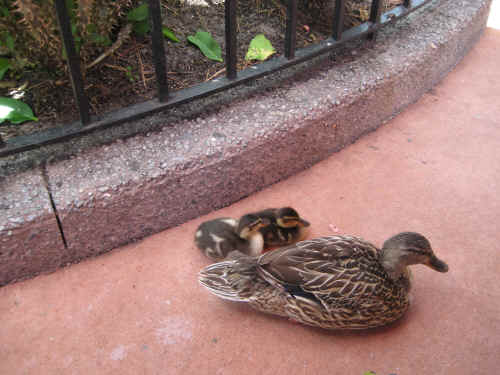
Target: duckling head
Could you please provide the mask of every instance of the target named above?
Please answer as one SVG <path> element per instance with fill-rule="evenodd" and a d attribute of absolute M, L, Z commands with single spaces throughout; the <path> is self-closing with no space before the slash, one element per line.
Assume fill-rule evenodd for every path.
<path fill-rule="evenodd" d="M 437 257 L 434 253 L 428 240 L 420 234 L 412 232 L 404 232 L 396 235 L 385 241 L 382 248 L 381 258 L 381 262 L 383 266 L 393 280 L 397 279 L 402 275 L 407 273 L 406 266 L 417 264 L 423 264 L 438 272 L 448 272 L 448 265 Z"/>
<path fill-rule="evenodd" d="M 284 207 L 277 210 L 277 215 L 276 222 L 279 227 L 285 228 L 306 227 L 310 226 L 309 222 L 301 218 L 296 210 L 290 207 Z"/>
<path fill-rule="evenodd" d="M 269 220 L 264 218 L 260 218 L 259 216 L 252 214 L 248 214 L 241 217 L 239 221 L 239 226 L 238 224 L 237 232 L 240 237 L 244 239 L 248 239 L 254 235 L 259 233 L 259 229 L 266 226 L 270 224 Z"/>

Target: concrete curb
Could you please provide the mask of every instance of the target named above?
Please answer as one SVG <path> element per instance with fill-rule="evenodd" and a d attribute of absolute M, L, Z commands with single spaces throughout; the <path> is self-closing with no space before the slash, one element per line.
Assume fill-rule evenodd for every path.
<path fill-rule="evenodd" d="M 45 185 L 42 173 L 36 170 L 8 177 L 0 182 L 0 210 L 2 217 L 0 224 L 0 286 L 14 280 L 22 279 L 41 272 L 53 270 L 72 260 L 63 244 L 58 226 Z"/>
<path fill-rule="evenodd" d="M 39 193 L 37 202 L 25 196 L 11 194 L 22 179 L 33 181 L 42 179 L 41 173 L 35 171 L 15 176 L 16 182 L 2 183 L 8 197 L 7 218 L 27 216 L 14 213 L 13 208 L 27 204 L 26 211 L 32 212 L 33 220 L 8 220 L 9 225 L 1 227 L 0 285 L 54 269 L 68 263 L 101 253 L 134 240 L 176 225 L 231 203 L 308 167 L 353 142 L 362 135 L 377 128 L 438 83 L 462 58 L 478 38 L 486 23 L 490 0 L 471 0 L 459 5 L 450 1 L 436 1 L 416 12 L 407 19 L 381 31 L 372 47 L 361 51 L 353 50 L 351 61 L 335 63 L 335 67 L 326 59 L 312 71 L 303 72 L 293 81 L 283 81 L 279 87 L 248 98 L 240 98 L 218 112 L 172 124 L 168 123 L 159 133 L 138 136 L 86 151 L 70 159 L 47 165 L 46 174 L 50 192 L 67 245 L 62 246 L 57 223 L 48 198 Z M 34 222 L 47 237 L 35 235 L 30 241 L 23 241 L 21 235 L 29 232 Z M 165 124 L 167 115 L 159 114 L 140 121 Z"/>

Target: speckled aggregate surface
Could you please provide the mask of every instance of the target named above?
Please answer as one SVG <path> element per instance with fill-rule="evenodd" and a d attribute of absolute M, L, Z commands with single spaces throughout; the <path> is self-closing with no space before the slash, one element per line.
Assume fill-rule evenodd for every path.
<path fill-rule="evenodd" d="M 52 271 L 66 264 L 71 258 L 63 244 L 58 226 L 44 182 L 41 171 L 34 170 L 5 178 L 0 183 L 0 286 L 13 280 L 36 274 L 41 270 Z"/>
<path fill-rule="evenodd" d="M 335 63 L 331 69 L 327 60 L 289 80 L 282 72 L 282 82 L 272 89 L 256 91 L 251 96 L 236 95 L 236 100 L 214 112 L 199 115 L 193 119 L 172 121 L 168 114 L 158 114 L 139 121 L 152 124 L 167 123 L 161 131 L 138 136 L 108 145 L 92 148 L 66 160 L 48 163 L 46 169 L 48 183 L 66 241 L 71 263 L 116 247 L 181 223 L 232 203 L 250 194 L 307 168 L 349 144 L 364 134 L 375 129 L 418 98 L 443 78 L 477 40 L 485 24 L 489 1 L 477 0 L 456 2 L 441 0 L 434 2 L 394 25 L 379 32 L 375 44 L 361 53 L 354 48 L 351 52 L 354 58 L 345 63 Z M 39 253 L 52 250 L 39 247 Z"/>
<path fill-rule="evenodd" d="M 497 371 L 500 345 L 500 258 L 498 254 L 500 211 L 500 106 L 500 30 L 487 29 L 470 53 L 441 84 L 384 126 L 312 167 L 221 210 L 149 237 L 142 241 L 49 274 L 0 288 L 0 373 L 5 374 L 288 374 L 344 374 L 361 375 L 370 369 L 378 374 L 491 375 Z M 443 275 L 420 265 L 413 267 L 413 303 L 406 318 L 393 326 L 369 332 L 340 334 L 307 327 L 253 311 L 246 306 L 217 299 L 197 284 L 196 273 L 209 262 L 193 244 L 194 231 L 203 220 L 221 216 L 235 217 L 259 207 L 293 205 L 312 225 L 311 237 L 339 233 L 359 235 L 379 245 L 390 235 L 403 230 L 419 231 L 428 237 L 437 255 L 448 263 L 450 271 Z"/>

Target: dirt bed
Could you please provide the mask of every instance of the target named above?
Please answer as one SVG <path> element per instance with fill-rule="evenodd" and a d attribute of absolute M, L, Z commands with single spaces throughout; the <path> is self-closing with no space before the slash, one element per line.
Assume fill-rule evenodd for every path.
<path fill-rule="evenodd" d="M 207 30 L 221 46 L 223 59 L 225 58 L 224 21 L 224 5 L 222 1 L 204 0 L 179 1 L 175 0 L 164 0 L 162 4 L 164 13 L 164 24 L 174 31 L 180 42 L 176 43 L 166 40 L 168 79 L 171 90 L 179 90 L 212 79 L 225 73 L 225 63 L 210 60 L 202 55 L 199 49 L 187 41 L 187 36 L 195 34 L 198 29 Z M 95 66 L 85 71 L 85 90 L 90 102 L 92 114 L 97 115 L 135 103 L 154 98 L 156 94 L 156 86 L 149 36 L 142 37 L 132 34 L 118 50 Z M 20 80 L 29 82 L 23 100 L 31 106 L 40 121 L 16 125 L 4 123 L 0 126 L 0 133 L 4 139 L 35 132 L 55 126 L 62 126 L 78 119 L 69 79 L 51 79 L 47 72 L 32 72 Z M 245 62 L 245 56 L 251 39 L 258 34 L 264 34 L 271 42 L 276 52 L 271 58 L 282 55 L 284 51 L 284 39 L 286 24 L 286 7 L 277 0 L 239 0 L 238 5 L 238 70 L 244 69 L 255 62 Z M 327 16 L 333 12 L 327 1 L 316 0 L 312 1 L 299 1 L 297 32 L 297 47 L 300 48 L 317 42 L 330 36 L 331 24 L 331 17 Z M 369 0 L 352 0 L 347 6 L 345 27 L 347 28 L 366 20 Z M 386 8 L 398 5 L 401 1 L 389 0 Z M 0 89 L 0 96 L 7 96 L 7 89 Z"/>

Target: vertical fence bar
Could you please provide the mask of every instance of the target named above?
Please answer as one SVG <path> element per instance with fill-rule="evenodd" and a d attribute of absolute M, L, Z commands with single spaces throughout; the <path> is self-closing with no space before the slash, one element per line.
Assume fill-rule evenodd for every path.
<path fill-rule="evenodd" d="M 374 24 L 380 23 L 381 14 L 382 8 L 382 0 L 372 0 L 372 2 L 370 12 L 370 16 L 369 21 Z M 373 32 L 368 34 L 367 38 L 370 40 L 374 40 L 376 37 L 376 32 Z"/>
<path fill-rule="evenodd" d="M 236 78 L 237 74 L 236 66 L 237 64 L 237 49 L 236 26 L 236 16 L 237 0 L 225 0 L 225 28 L 226 50 L 226 74 L 227 78 L 232 79 Z"/>
<path fill-rule="evenodd" d="M 343 29 L 344 24 L 345 4 L 345 0 L 335 0 L 334 22 L 333 23 L 333 38 L 338 41 L 341 40 Z"/>
<path fill-rule="evenodd" d="M 161 8 L 159 0 L 148 0 L 149 11 L 149 15 L 151 22 L 151 48 L 152 48 L 155 71 L 158 88 L 158 98 L 161 103 L 168 99 L 168 90 L 167 67 L 166 57 L 165 53 L 164 40 L 162 32 L 162 27 Z"/>
<path fill-rule="evenodd" d="M 292 59 L 295 57 L 296 41 L 297 14 L 297 0 L 288 0 L 287 13 L 286 27 L 285 38 L 285 57 L 288 59 Z"/>
<path fill-rule="evenodd" d="M 67 62 L 69 67 L 72 86 L 74 95 L 80 116 L 80 120 L 83 125 L 90 123 L 90 118 L 89 103 L 84 91 L 84 87 L 82 75 L 80 67 L 80 60 L 75 48 L 70 22 L 70 18 L 65 0 L 55 0 L 55 4 L 56 12 L 62 39 L 66 53 Z"/>

